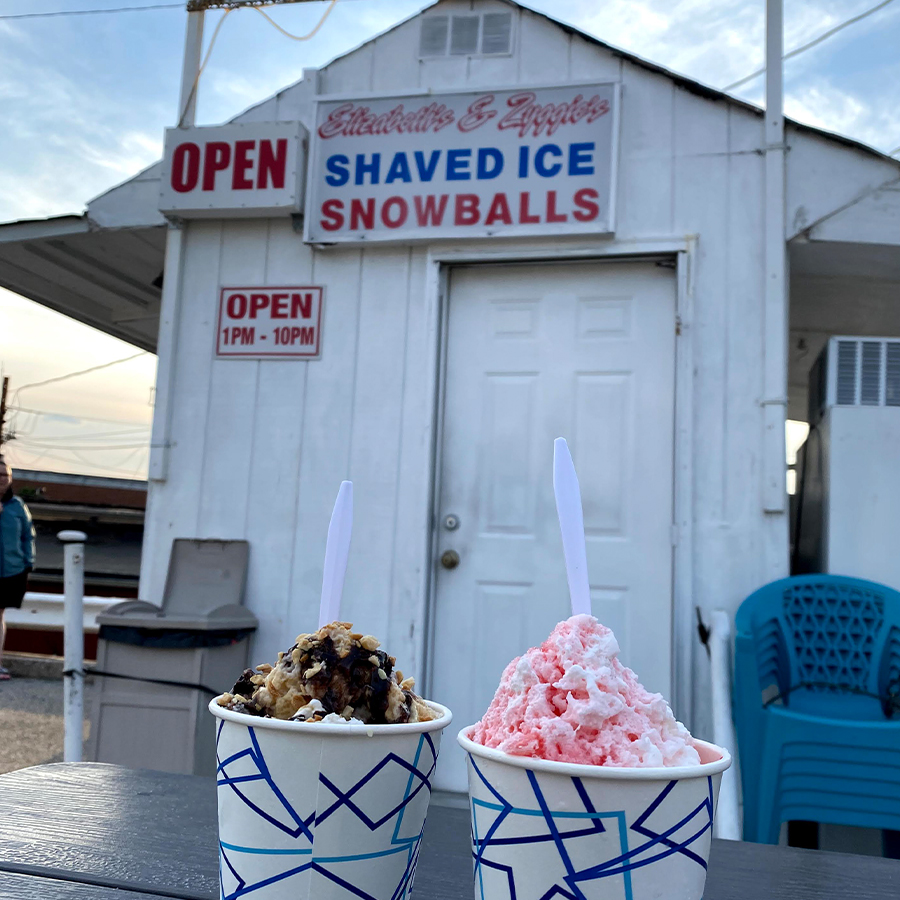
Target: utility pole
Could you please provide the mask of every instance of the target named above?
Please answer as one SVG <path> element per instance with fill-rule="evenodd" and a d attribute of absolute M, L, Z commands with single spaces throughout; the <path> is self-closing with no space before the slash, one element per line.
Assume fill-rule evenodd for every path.
<path fill-rule="evenodd" d="M 6 433 L 5 429 L 7 409 L 7 401 L 9 378 L 3 376 L 2 389 L 2 393 L 0 393 L 0 455 L 2 455 L 2 448 L 6 438 Z"/>

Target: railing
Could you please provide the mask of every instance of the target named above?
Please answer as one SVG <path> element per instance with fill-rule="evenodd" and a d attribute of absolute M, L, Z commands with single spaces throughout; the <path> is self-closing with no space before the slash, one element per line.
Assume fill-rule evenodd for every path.
<path fill-rule="evenodd" d="M 21 609 L 7 609 L 5 619 L 9 627 L 31 630 L 62 631 L 65 621 L 65 599 L 64 594 L 28 591 L 25 595 Z M 85 633 L 92 634 L 98 631 L 96 617 L 110 606 L 123 601 L 127 598 L 109 597 L 85 596 L 83 604 L 83 629 Z"/>

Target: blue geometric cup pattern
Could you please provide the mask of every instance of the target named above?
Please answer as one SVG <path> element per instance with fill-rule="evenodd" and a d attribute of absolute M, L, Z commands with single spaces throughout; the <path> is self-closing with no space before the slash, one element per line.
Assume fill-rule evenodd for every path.
<path fill-rule="evenodd" d="M 513 766 L 468 752 L 475 900 L 640 900 L 663 897 L 667 900 L 699 900 L 702 896 L 721 771 L 689 777 L 636 780 L 581 777 Z"/>
<path fill-rule="evenodd" d="M 421 733 L 357 735 L 316 732 L 315 725 L 282 730 L 217 719 L 217 786 L 219 817 L 221 900 L 285 898 L 308 900 L 409 900 L 411 893 L 444 721 Z"/>

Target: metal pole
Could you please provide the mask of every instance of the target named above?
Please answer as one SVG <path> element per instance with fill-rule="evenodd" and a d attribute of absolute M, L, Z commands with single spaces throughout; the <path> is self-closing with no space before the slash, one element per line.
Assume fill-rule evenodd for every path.
<path fill-rule="evenodd" d="M 167 479 L 171 423 L 170 397 L 173 389 L 181 275 L 182 271 L 183 232 L 179 222 L 170 221 L 167 231 L 167 243 L 160 312 L 160 321 L 157 343 L 158 365 L 149 465 L 149 478 L 151 482 L 163 482 Z M 188 13 L 182 74 L 176 122 L 178 128 L 189 128 L 195 124 L 199 72 L 202 50 L 204 18 L 203 10 Z"/>
<path fill-rule="evenodd" d="M 783 0 L 767 0 L 766 49 L 765 176 L 765 242 L 764 351 L 765 365 L 763 402 L 765 435 L 763 505 L 765 512 L 784 515 L 786 507 L 786 461 L 785 432 L 787 397 L 787 333 L 788 327 L 787 272 L 785 219 L 785 158 L 783 100 Z M 773 560 L 772 577 L 787 575 L 787 527 L 785 523 L 784 559 Z"/>
<path fill-rule="evenodd" d="M 177 127 L 187 128 L 194 125 L 195 119 L 198 88 L 197 77 L 199 71 L 202 49 L 204 18 L 205 13 L 201 11 L 188 13 L 178 114 L 176 121 Z"/>
<path fill-rule="evenodd" d="M 712 614 L 709 648 L 710 652 L 713 725 L 713 741 L 729 750 L 734 758 L 736 744 L 731 703 L 731 667 L 730 663 L 731 627 L 730 615 L 723 610 L 715 610 Z M 731 767 L 723 774 L 714 824 L 715 837 L 728 840 L 741 840 L 741 835 L 736 772 L 737 764 L 734 760 Z"/>
<path fill-rule="evenodd" d="M 83 724 L 84 636 L 83 606 L 84 592 L 84 545 L 87 535 L 79 531 L 60 531 L 57 536 L 65 544 L 64 577 L 65 592 L 64 631 L 64 761 L 69 762 L 80 762 L 82 758 Z"/>

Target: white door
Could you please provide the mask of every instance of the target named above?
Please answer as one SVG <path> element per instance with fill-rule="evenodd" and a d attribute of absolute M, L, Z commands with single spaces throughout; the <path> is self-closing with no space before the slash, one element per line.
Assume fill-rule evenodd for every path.
<path fill-rule="evenodd" d="M 593 262 L 459 267 L 450 272 L 446 378 L 440 466 L 435 601 L 433 620 L 430 695 L 454 710 L 454 729 L 475 722 L 486 710 L 505 664 L 545 638 L 558 621 L 570 615 L 566 576 L 552 485 L 552 443 L 557 436 L 567 437 L 579 476 L 583 502 L 593 613 L 617 633 L 623 662 L 633 667 L 648 688 L 670 694 L 671 662 L 675 287 L 674 271 L 652 263 Z M 435 785 L 444 790 L 465 790 L 465 760 L 454 741 L 446 741 Z M 439 559 L 447 549 L 458 553 L 459 565 L 448 570 Z"/>

